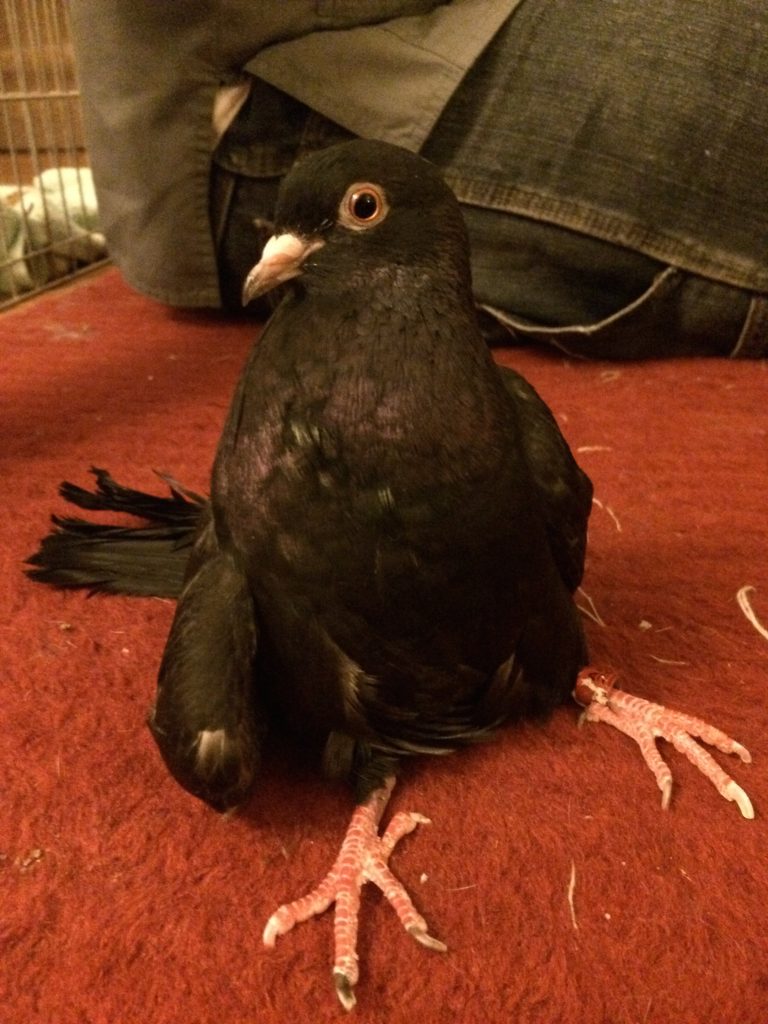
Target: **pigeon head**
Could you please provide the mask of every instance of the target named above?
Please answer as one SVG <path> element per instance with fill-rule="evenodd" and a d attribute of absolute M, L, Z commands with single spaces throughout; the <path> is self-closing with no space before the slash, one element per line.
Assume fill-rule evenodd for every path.
<path fill-rule="evenodd" d="M 331 293 L 388 280 L 395 286 L 443 278 L 469 293 L 470 283 L 467 236 L 458 202 L 436 168 L 428 161 L 395 145 L 373 140 L 356 140 L 327 148 L 302 159 L 283 180 L 275 214 L 276 230 L 243 284 L 243 305 L 286 281 L 293 281 L 301 288 Z"/>

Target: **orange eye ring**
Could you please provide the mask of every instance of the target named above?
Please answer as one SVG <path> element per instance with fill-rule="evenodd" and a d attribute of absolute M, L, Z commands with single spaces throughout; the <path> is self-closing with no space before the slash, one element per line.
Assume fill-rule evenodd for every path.
<path fill-rule="evenodd" d="M 378 223 L 385 218 L 390 209 L 383 191 L 379 186 L 366 182 L 354 184 L 348 188 L 340 205 L 339 212 L 339 220 L 341 224 L 354 230 L 364 230 Z"/>

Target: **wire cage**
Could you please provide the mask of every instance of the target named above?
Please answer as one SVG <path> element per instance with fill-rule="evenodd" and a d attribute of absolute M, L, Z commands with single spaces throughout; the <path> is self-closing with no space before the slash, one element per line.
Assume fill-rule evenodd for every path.
<path fill-rule="evenodd" d="M 79 96 L 70 31 L 67 0 L 0 0 L 0 219 L 0 309 L 72 277 L 106 259 L 105 241 L 98 229 L 96 200 L 84 143 Z"/>

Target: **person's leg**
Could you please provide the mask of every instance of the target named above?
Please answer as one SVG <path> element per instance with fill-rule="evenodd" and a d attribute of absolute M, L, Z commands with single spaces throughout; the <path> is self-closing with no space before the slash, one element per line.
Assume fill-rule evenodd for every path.
<path fill-rule="evenodd" d="M 717 0 L 694 26 L 684 5 L 663 0 L 609 5 L 593 0 L 578 5 L 524 0 L 456 91 L 424 147 L 423 154 L 441 166 L 464 206 L 473 247 L 473 278 L 478 302 L 497 311 L 520 339 L 542 340 L 582 355 L 612 358 L 689 354 L 768 355 L 768 192 L 763 185 L 768 159 L 768 108 L 760 99 L 768 90 L 768 53 L 760 41 L 768 27 L 768 15 L 757 2 L 740 2 L 741 18 L 728 0 Z"/>
<path fill-rule="evenodd" d="M 478 303 L 511 328 L 515 339 L 550 343 L 580 355 L 614 358 L 691 354 L 765 355 L 768 350 L 768 269 L 764 241 L 768 234 L 768 194 L 760 185 L 768 159 L 768 109 L 758 102 L 768 85 L 768 56 L 750 50 L 748 37 L 763 14 L 740 25 L 725 0 L 718 0 L 708 20 L 697 26 L 697 47 L 683 46 L 691 28 L 682 6 L 654 0 L 637 12 L 629 2 L 606 7 L 594 0 L 579 6 L 524 0 L 455 92 L 422 151 L 441 167 L 463 204 L 473 250 L 473 276 Z M 251 98 L 220 145 L 214 160 L 212 206 L 223 292 L 228 305 L 237 306 L 241 281 L 265 240 L 280 177 L 302 153 L 350 136 L 349 132 L 258 80 Z"/>

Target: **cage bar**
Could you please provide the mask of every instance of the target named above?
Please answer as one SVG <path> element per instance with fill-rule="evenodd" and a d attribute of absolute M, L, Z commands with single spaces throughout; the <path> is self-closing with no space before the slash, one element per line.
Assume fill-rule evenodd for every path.
<path fill-rule="evenodd" d="M 105 241 L 98 228 L 96 202 L 84 140 L 80 101 L 66 0 L 3 0 L 0 9 L 0 308 L 6 307 L 106 261 Z"/>

